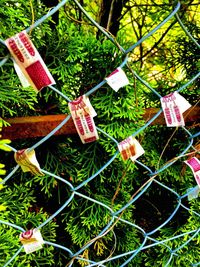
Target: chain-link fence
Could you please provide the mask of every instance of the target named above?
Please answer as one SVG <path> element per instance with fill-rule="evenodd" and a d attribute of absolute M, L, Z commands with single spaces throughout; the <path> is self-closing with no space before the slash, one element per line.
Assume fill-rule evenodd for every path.
<path fill-rule="evenodd" d="M 185 148 L 181 151 L 177 157 L 167 163 L 155 172 L 143 163 L 138 160 L 134 161 L 136 165 L 139 165 L 147 171 L 149 178 L 123 207 L 115 211 L 109 206 L 104 203 L 92 198 L 80 192 L 82 188 L 93 180 L 98 179 L 98 175 L 112 163 L 119 153 L 117 147 L 118 141 L 99 128 L 97 130 L 109 138 L 110 142 L 114 142 L 116 148 L 116 152 L 112 158 L 100 169 L 93 175 L 75 187 L 72 183 L 59 176 L 44 169 L 41 169 L 41 172 L 62 182 L 65 187 L 71 192 L 70 196 L 60 208 L 45 221 L 36 228 L 41 229 L 47 224 L 55 218 L 60 215 L 63 210 L 68 206 L 75 196 L 85 199 L 92 203 L 96 203 L 101 207 L 107 209 L 110 213 L 110 221 L 102 230 L 98 235 L 74 253 L 70 249 L 59 244 L 54 243 L 44 240 L 45 245 L 52 246 L 65 252 L 71 260 L 68 266 L 73 266 L 77 260 L 85 262 L 87 266 L 107 266 L 111 261 L 115 267 L 115 260 L 120 259 L 124 259 L 122 266 L 131 266 L 131 260 L 142 251 L 158 246 L 164 246 L 168 249 L 169 255 L 168 261 L 164 266 L 169 266 L 173 258 L 179 256 L 179 251 L 186 246 L 199 234 L 200 228 L 196 228 L 181 234 L 174 233 L 170 238 L 162 240 L 153 236 L 171 221 L 179 209 L 182 208 L 191 213 L 193 213 L 199 218 L 200 214 L 190 209 L 183 204 L 183 199 L 187 198 L 189 192 L 183 195 L 181 195 L 165 184 L 159 181 L 159 174 L 163 172 L 177 161 L 182 159 L 189 149 L 194 149 L 193 144 L 194 138 L 198 137 L 199 133 L 192 135 L 188 129 L 182 126 L 181 129 L 189 137 L 185 141 Z M 150 232 L 146 232 L 144 229 L 130 221 L 128 221 L 122 218 L 123 212 L 140 198 L 154 183 L 160 187 L 171 192 L 176 197 L 177 203 L 171 215 L 160 225 Z M 118 255 L 114 254 L 107 258 L 97 262 L 94 260 L 79 256 L 97 240 L 110 232 L 119 221 L 130 227 L 138 230 L 143 235 L 143 240 L 136 250 L 126 251 L 122 254 Z M 124 55 L 125 59 L 120 66 L 122 68 L 128 64 L 129 53 L 142 43 L 159 29 L 172 18 L 176 17 L 177 21 L 188 36 L 199 48 L 200 46 L 188 31 L 182 22 L 178 14 L 181 6 L 179 1 L 173 11 L 158 25 L 151 31 L 137 42 L 126 50 L 118 44 L 117 45 Z M 87 13 L 77 0 L 72 0 L 91 22 L 96 27 L 112 42 L 116 44 L 115 39 L 95 21 Z M 47 14 L 25 30 L 28 32 L 35 28 L 66 4 L 69 1 L 63 0 Z M 71 115 L 69 115 L 52 131 L 46 136 L 32 146 L 29 151 L 37 148 L 51 137 L 70 119 Z M 142 84 L 153 92 L 158 99 L 162 97 L 159 92 L 154 89 L 133 70 L 131 71 Z M 133 138 L 143 131 L 164 111 L 161 108 L 158 113 L 137 131 L 132 134 Z M 183 241 L 185 236 L 190 236 L 182 244 L 174 249 L 167 245 L 168 241 L 182 239 Z M 87 96 L 93 94 L 103 86 L 107 82 L 105 79 L 85 94 Z M 19 250 L 12 256 L 8 262 L 5 262 L 4 267 L 9 265 L 15 261 L 15 258 L 23 252 L 23 245 Z M 19 166 L 18 164 L 5 178 L 0 184 L 4 184 L 13 177 Z M 181 92 L 199 77 L 200 73 L 198 74 L 176 91 Z M 71 100 L 54 86 L 50 85 L 49 88 L 57 93 L 64 99 L 70 102 Z M 0 221 L 0 223 L 15 228 L 22 233 L 26 231 L 19 226 L 5 221 Z M 4 66 L 9 58 L 7 54 L 4 59 L 0 62 L 0 66 Z M 200 262 L 193 262 L 190 266 L 199 266 Z M 14 153 L 18 151 L 15 148 L 8 145 Z M 1 40 L 1 44 L 5 45 L 5 41 Z"/>

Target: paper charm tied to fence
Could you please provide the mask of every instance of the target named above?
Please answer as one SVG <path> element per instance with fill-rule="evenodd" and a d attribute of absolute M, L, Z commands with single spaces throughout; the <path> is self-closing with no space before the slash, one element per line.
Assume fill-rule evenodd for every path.
<path fill-rule="evenodd" d="M 192 157 L 191 159 L 184 161 L 191 169 L 195 178 L 196 181 L 199 187 L 200 187 L 200 162 L 196 157 Z"/>
<path fill-rule="evenodd" d="M 77 131 L 79 135 L 82 142 L 83 143 L 87 143 L 95 141 L 99 138 L 93 118 L 97 115 L 89 100 L 90 99 L 86 96 L 84 95 L 79 97 L 75 100 L 68 103 L 69 108 Z"/>
<path fill-rule="evenodd" d="M 143 154 L 144 154 L 145 151 L 144 150 L 140 144 L 134 137 L 131 136 L 129 137 L 118 144 L 118 148 L 122 157 L 123 160 L 126 160 L 130 158 L 133 162 L 134 161 Z"/>
<path fill-rule="evenodd" d="M 21 167 L 23 172 L 30 172 L 34 175 L 42 176 L 45 175 L 41 172 L 39 163 L 38 162 L 36 158 L 35 152 L 34 150 L 28 151 L 28 149 L 21 149 L 23 150 L 18 150 L 14 155 L 15 160 Z"/>
<path fill-rule="evenodd" d="M 37 50 L 26 32 L 27 31 L 23 31 L 10 38 L 8 38 L 5 42 L 12 56 L 14 63 L 15 69 L 23 86 L 24 87 L 31 86 L 38 92 L 44 87 L 49 85 L 56 84 L 52 76 L 46 66 L 38 51 Z"/>
<path fill-rule="evenodd" d="M 29 230 L 20 234 L 20 240 L 24 247 L 25 252 L 28 254 L 38 250 L 42 248 L 42 246 L 44 243 L 44 241 L 40 232 L 38 229 L 33 229 Z"/>
<path fill-rule="evenodd" d="M 191 107 L 191 106 L 188 101 L 177 92 L 173 92 L 161 98 L 161 103 L 164 114 L 165 120 L 168 127 L 171 127 L 184 126 L 185 124 L 184 120 L 183 115 L 184 112 Z"/>
<path fill-rule="evenodd" d="M 120 88 L 129 84 L 129 81 L 125 73 L 122 69 L 122 68 L 119 67 L 109 75 L 106 79 L 106 80 L 108 84 L 113 90 L 117 92 Z"/>

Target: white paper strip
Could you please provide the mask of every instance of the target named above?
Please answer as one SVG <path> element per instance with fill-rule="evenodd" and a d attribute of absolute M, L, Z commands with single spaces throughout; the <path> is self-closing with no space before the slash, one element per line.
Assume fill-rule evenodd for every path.
<path fill-rule="evenodd" d="M 143 154 L 146 153 L 140 144 L 134 137 L 131 136 L 129 137 L 118 144 L 118 148 L 122 157 L 123 160 L 126 160 L 130 158 L 133 162 L 134 161 Z"/>
<path fill-rule="evenodd" d="M 97 115 L 89 100 L 89 98 L 84 95 L 82 96 L 81 96 L 75 100 L 70 102 L 69 103 L 68 105 L 77 131 L 79 135 L 82 142 L 83 143 L 87 143 L 95 141 L 100 138 L 99 137 L 96 128 L 93 118 L 93 117 Z"/>
<path fill-rule="evenodd" d="M 35 229 L 32 229 L 28 231 L 20 234 L 20 240 L 24 247 L 25 252 L 28 254 L 38 250 L 42 248 L 42 246 L 44 243 L 44 241 L 41 234 L 39 230 Z"/>
<path fill-rule="evenodd" d="M 46 66 L 44 62 L 39 53 L 30 39 L 26 31 L 23 31 L 10 38 L 8 38 L 5 42 L 14 60 L 19 67 L 21 71 L 28 81 L 31 86 L 38 92 L 39 91 L 44 87 L 45 87 L 49 85 L 55 84 L 55 82 L 52 76 Z M 20 74 L 19 76 L 19 77 L 21 81 Z"/>
<path fill-rule="evenodd" d="M 185 124 L 183 116 L 183 114 L 187 109 L 191 107 L 191 106 L 188 101 L 177 92 L 173 92 L 161 98 L 161 103 L 164 114 L 165 120 L 168 127 L 171 127 L 184 126 Z"/>
<path fill-rule="evenodd" d="M 45 175 L 41 172 L 39 163 L 38 162 L 36 158 L 35 152 L 34 150 L 28 151 L 28 149 L 21 149 L 23 150 L 18 150 L 14 155 L 15 160 L 21 167 L 23 172 L 30 172 L 34 175 L 44 176 L 42 175 Z"/>
<path fill-rule="evenodd" d="M 117 92 L 120 88 L 129 84 L 129 81 L 124 71 L 119 67 L 107 77 L 106 80 L 108 84 L 113 90 Z"/>

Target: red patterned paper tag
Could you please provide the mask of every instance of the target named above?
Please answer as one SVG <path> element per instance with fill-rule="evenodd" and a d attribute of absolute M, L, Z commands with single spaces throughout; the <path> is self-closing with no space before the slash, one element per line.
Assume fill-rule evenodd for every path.
<path fill-rule="evenodd" d="M 23 31 L 6 40 L 5 42 L 15 62 L 19 67 L 21 71 L 26 78 L 29 83 L 37 92 L 41 90 L 42 88 L 52 84 L 56 84 L 52 76 L 46 66 L 38 51 L 37 50 L 26 32 L 27 31 Z"/>
<path fill-rule="evenodd" d="M 188 160 L 184 161 L 191 169 L 194 175 L 196 181 L 199 187 L 200 187 L 200 161 L 195 157 L 192 158 Z"/>
<path fill-rule="evenodd" d="M 123 160 L 126 160 L 130 158 L 133 162 L 134 161 L 143 154 L 144 154 L 145 151 L 144 150 L 140 144 L 134 137 L 131 136 L 129 137 L 118 144 L 118 148 L 122 157 Z"/>
<path fill-rule="evenodd" d="M 191 106 L 188 101 L 177 92 L 173 92 L 161 98 L 161 102 L 163 111 L 167 126 L 170 127 L 184 126 L 185 124 L 183 116 L 183 112 L 185 112 L 188 108 L 192 107 Z"/>
<path fill-rule="evenodd" d="M 28 254 L 38 250 L 42 248 L 42 246 L 44 243 L 44 241 L 40 232 L 38 229 L 33 229 L 29 230 L 20 234 L 20 240 L 24 247 L 26 253 Z"/>
<path fill-rule="evenodd" d="M 73 120 L 78 133 L 81 139 L 82 143 L 87 143 L 95 141 L 99 138 L 93 118 L 93 117 L 97 115 L 91 104 L 89 100 L 89 98 L 84 95 L 76 99 L 77 100 L 72 101 L 68 104 L 72 117 Z"/>
<path fill-rule="evenodd" d="M 28 151 L 28 149 L 21 149 L 23 150 L 18 150 L 14 155 L 15 160 L 21 167 L 23 172 L 30 172 L 34 175 L 40 176 L 44 176 L 40 169 L 40 166 L 36 158 L 35 152 L 34 150 Z"/>
<path fill-rule="evenodd" d="M 125 73 L 122 69 L 122 68 L 119 67 L 109 75 L 106 79 L 106 80 L 108 84 L 113 90 L 117 92 L 120 88 L 129 84 L 129 81 Z"/>

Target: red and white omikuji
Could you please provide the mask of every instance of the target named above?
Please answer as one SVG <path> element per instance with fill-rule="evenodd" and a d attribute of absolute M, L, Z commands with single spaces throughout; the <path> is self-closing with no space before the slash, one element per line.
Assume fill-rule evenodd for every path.
<path fill-rule="evenodd" d="M 165 96 L 160 99 L 164 115 L 167 126 L 170 127 L 184 126 L 185 124 L 184 117 L 183 119 L 183 114 L 186 110 L 190 108 L 191 106 L 187 100 L 177 92 L 173 92 Z"/>
<path fill-rule="evenodd" d="M 196 157 L 192 157 L 191 159 L 184 161 L 191 169 L 195 178 L 196 181 L 199 187 L 200 187 L 200 162 Z"/>
<path fill-rule="evenodd" d="M 30 230 L 29 230 L 20 234 L 20 240 L 24 247 L 25 252 L 28 254 L 36 251 L 42 248 L 42 246 L 44 243 L 43 237 L 38 229 L 32 229 Z"/>
<path fill-rule="evenodd" d="M 123 68 L 119 67 L 114 71 L 107 77 L 106 76 L 106 80 L 108 84 L 113 90 L 117 92 L 120 88 L 125 86 L 129 84 L 129 81 L 125 73 L 122 69 Z"/>
<path fill-rule="evenodd" d="M 79 135 L 82 142 L 83 143 L 87 143 L 95 141 L 100 138 L 99 137 L 96 128 L 93 118 L 97 115 L 89 100 L 89 98 L 84 95 L 83 95 L 72 101 L 68 104 L 76 129 Z"/>
<path fill-rule="evenodd" d="M 140 144 L 134 137 L 130 136 L 124 140 L 118 144 L 118 148 L 122 157 L 123 160 L 126 160 L 130 158 L 133 162 L 134 161 L 143 154 L 146 153 Z"/>
<path fill-rule="evenodd" d="M 17 151 L 14 154 L 14 158 L 17 164 L 19 164 L 19 166 L 21 166 L 23 172 L 30 172 L 34 175 L 40 176 L 44 176 L 44 175 L 41 171 L 40 166 L 38 162 L 36 157 L 34 149 L 29 151 L 28 149 L 22 149 Z"/>
<path fill-rule="evenodd" d="M 49 85 L 55 84 L 55 82 L 51 74 L 47 68 L 43 60 L 26 32 L 27 31 L 23 31 L 10 38 L 8 38 L 5 42 L 11 54 L 14 61 L 14 63 L 16 63 L 18 67 L 16 71 L 17 71 L 19 78 L 23 74 L 27 80 L 28 81 L 27 85 L 30 84 L 37 92 L 41 90 L 43 88 Z M 20 69 L 22 73 L 20 76 L 19 73 L 19 69 Z"/>

